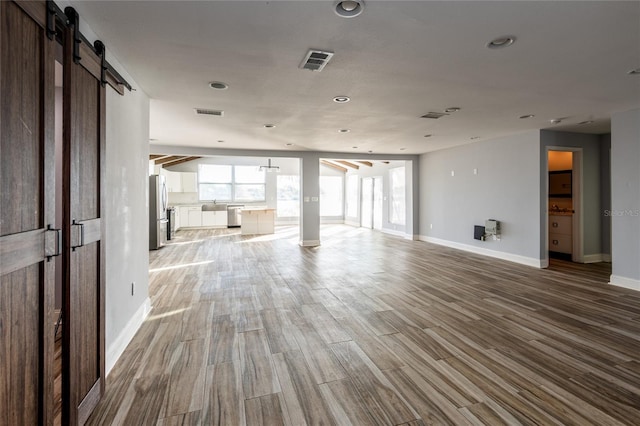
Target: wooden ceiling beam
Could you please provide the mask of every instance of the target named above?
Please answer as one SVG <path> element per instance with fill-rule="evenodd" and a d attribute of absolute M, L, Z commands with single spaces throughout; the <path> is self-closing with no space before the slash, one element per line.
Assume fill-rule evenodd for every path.
<path fill-rule="evenodd" d="M 150 154 L 149 156 L 149 160 L 155 160 L 161 158 L 167 157 L 167 155 Z"/>
<path fill-rule="evenodd" d="M 342 172 L 345 173 L 347 172 L 347 169 L 343 167 L 326 160 L 320 160 L 321 164 L 325 165 L 325 166 L 333 168 Z"/>
<path fill-rule="evenodd" d="M 198 159 L 202 157 L 195 156 L 191 156 L 193 157 L 185 157 L 178 160 L 173 161 L 166 163 L 163 164 L 162 167 L 174 166 L 180 164 Z"/>
<path fill-rule="evenodd" d="M 336 160 L 334 161 L 350 168 L 352 168 L 358 170 L 359 168 L 359 166 L 350 162 L 343 160 Z"/>
<path fill-rule="evenodd" d="M 357 163 L 370 167 L 374 166 L 373 165 L 373 163 L 368 161 L 357 161 Z"/>
<path fill-rule="evenodd" d="M 168 156 L 158 159 L 156 159 L 155 162 L 156 165 L 160 165 L 174 161 L 184 158 L 186 157 L 182 156 Z"/>

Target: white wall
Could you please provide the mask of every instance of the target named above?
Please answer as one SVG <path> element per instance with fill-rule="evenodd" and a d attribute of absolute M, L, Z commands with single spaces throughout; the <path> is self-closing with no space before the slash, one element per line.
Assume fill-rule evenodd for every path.
<path fill-rule="evenodd" d="M 480 142 L 425 154 L 420 157 L 419 173 L 420 213 L 420 239 L 510 260 L 534 266 L 540 266 L 540 216 L 542 212 L 540 202 L 540 131 L 532 131 L 524 133 Z M 501 221 L 502 232 L 501 241 L 481 241 L 473 239 L 474 225 L 483 225 L 488 218 Z"/>
<path fill-rule="evenodd" d="M 611 197 L 612 242 L 612 270 L 611 283 L 613 284 L 640 290 L 640 119 L 640 109 L 612 114 L 611 155 L 611 182 L 612 186 Z"/>

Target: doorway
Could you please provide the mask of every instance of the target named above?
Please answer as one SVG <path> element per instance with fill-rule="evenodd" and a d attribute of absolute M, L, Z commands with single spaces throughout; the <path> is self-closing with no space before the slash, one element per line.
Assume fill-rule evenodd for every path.
<path fill-rule="evenodd" d="M 547 152 L 547 233 L 547 257 L 576 262 L 582 262 L 583 255 L 582 251 L 582 210 L 581 206 L 582 194 L 582 150 L 578 148 L 548 147 Z"/>
<path fill-rule="evenodd" d="M 362 201 L 361 226 L 366 228 L 380 230 L 382 229 L 383 194 L 382 181 L 382 177 L 368 177 L 362 179 Z"/>

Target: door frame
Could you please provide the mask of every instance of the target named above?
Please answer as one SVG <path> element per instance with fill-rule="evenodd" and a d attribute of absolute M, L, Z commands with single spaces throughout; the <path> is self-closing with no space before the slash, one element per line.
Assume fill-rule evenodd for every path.
<path fill-rule="evenodd" d="M 543 238 L 544 246 L 544 255 L 542 261 L 542 266 L 546 268 L 549 264 L 549 174 L 548 155 L 550 151 L 573 152 L 572 167 L 572 201 L 574 213 L 572 219 L 572 261 L 578 263 L 584 263 L 583 242 L 584 238 L 583 215 L 583 148 L 566 146 L 547 146 L 545 149 L 545 156 L 543 169 L 545 185 L 544 190 L 544 234 Z"/>

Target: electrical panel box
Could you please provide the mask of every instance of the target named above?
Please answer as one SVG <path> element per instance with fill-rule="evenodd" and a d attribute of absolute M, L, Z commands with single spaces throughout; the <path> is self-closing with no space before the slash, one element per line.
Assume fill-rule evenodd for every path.
<path fill-rule="evenodd" d="M 485 235 L 492 235 L 499 236 L 500 234 L 500 222 L 496 220 L 490 219 L 485 221 Z"/>

